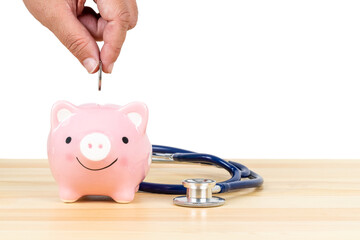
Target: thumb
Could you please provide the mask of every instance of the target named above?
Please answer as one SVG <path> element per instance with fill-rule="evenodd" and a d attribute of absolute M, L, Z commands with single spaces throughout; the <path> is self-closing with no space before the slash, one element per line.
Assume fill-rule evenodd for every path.
<path fill-rule="evenodd" d="M 56 18 L 49 28 L 57 37 L 68 49 L 81 63 L 86 69 L 90 73 L 94 73 L 98 70 L 99 64 L 99 49 L 97 44 L 95 40 L 88 31 L 71 11 L 63 13 L 62 18 Z"/>

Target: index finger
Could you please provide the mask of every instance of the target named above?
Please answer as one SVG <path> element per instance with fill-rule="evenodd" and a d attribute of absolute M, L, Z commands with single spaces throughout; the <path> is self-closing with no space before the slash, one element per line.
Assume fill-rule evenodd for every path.
<path fill-rule="evenodd" d="M 127 0 L 97 0 L 98 7 L 101 17 L 107 21 L 107 22 L 104 28 L 103 35 L 104 44 L 101 50 L 100 55 L 101 60 L 103 64 L 103 70 L 107 73 L 111 73 L 114 63 L 117 59 L 119 55 L 126 36 L 127 31 L 132 27 L 134 20 L 136 24 L 137 15 L 135 16 L 130 5 Z"/>

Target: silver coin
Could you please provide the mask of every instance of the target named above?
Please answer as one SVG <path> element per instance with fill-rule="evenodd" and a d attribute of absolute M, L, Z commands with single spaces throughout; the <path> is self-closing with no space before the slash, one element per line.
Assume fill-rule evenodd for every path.
<path fill-rule="evenodd" d="M 101 91 L 102 79 L 102 61 L 99 62 L 99 66 L 98 81 L 98 91 Z"/>

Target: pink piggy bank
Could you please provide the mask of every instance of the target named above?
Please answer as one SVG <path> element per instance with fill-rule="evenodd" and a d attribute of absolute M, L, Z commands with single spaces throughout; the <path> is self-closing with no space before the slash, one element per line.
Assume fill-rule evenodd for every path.
<path fill-rule="evenodd" d="M 119 203 L 126 203 L 132 201 L 141 183 L 149 170 L 151 159 L 152 147 L 146 134 L 146 130 L 148 119 L 148 112 L 146 104 L 135 102 L 122 107 L 115 105 L 107 105 L 89 104 L 77 106 L 65 101 L 59 101 L 53 105 L 51 116 L 51 129 L 48 140 L 48 154 L 51 171 L 59 186 L 60 198 L 65 202 L 73 202 L 86 195 L 104 195 L 109 196 Z"/>

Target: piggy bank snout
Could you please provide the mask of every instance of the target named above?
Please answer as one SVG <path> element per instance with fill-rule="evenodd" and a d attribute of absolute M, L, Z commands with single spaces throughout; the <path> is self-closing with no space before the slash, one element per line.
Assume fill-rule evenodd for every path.
<path fill-rule="evenodd" d="M 108 155 L 111 149 L 111 143 L 108 137 L 105 135 L 101 133 L 93 133 L 86 135 L 80 142 L 80 150 L 83 155 L 88 159 L 94 161 L 100 161 L 106 158 Z"/>

